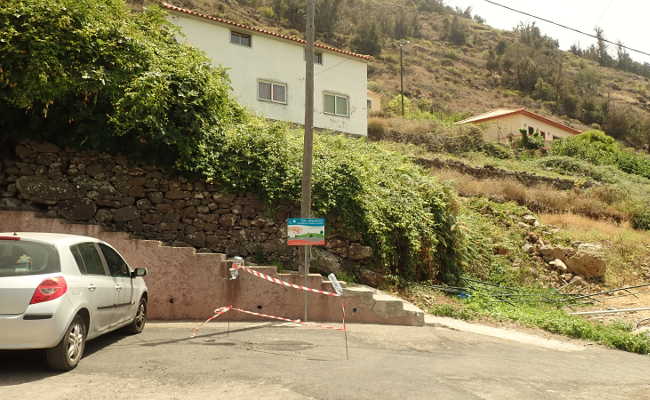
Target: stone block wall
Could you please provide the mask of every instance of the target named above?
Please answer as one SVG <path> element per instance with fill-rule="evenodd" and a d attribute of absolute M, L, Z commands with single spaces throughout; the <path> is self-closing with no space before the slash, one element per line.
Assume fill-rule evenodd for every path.
<path fill-rule="evenodd" d="M 63 149 L 48 143 L 23 142 L 5 152 L 0 165 L 0 210 L 37 211 L 49 217 L 62 218 L 70 222 L 99 225 L 107 230 L 130 233 L 134 238 L 157 240 L 169 245 L 194 247 L 202 252 L 212 252 L 243 256 L 252 261 L 281 263 L 288 267 L 295 266 L 296 250 L 286 245 L 286 218 L 298 215 L 298 207 L 291 205 L 270 207 L 251 194 L 231 194 L 216 185 L 180 176 L 169 169 L 136 163 L 124 157 L 101 153 Z M 369 276 L 367 265 L 372 262 L 372 249 L 360 243 L 360 235 L 339 235 L 336 227 L 329 224 L 326 232 L 328 247 L 323 249 L 315 248 L 313 266 L 322 272 L 338 272 L 344 267 L 360 276 Z"/>

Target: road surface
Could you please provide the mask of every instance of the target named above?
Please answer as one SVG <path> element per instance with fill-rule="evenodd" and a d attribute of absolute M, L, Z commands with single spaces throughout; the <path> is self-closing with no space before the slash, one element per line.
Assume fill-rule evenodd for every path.
<path fill-rule="evenodd" d="M 346 360 L 343 333 L 335 331 L 293 327 L 261 323 L 231 323 L 228 335 L 225 322 L 216 322 L 201 330 L 196 338 L 189 338 L 195 323 L 150 323 L 142 335 L 130 336 L 111 334 L 88 343 L 86 355 L 77 369 L 69 373 L 53 374 L 43 366 L 41 352 L 0 352 L 0 400 L 37 398 L 41 400 L 76 399 L 108 400 L 235 399 L 508 399 L 650 399 L 650 357 L 583 345 L 577 350 L 560 350 L 435 326 L 409 327 L 370 325 L 352 325 L 349 336 L 350 361 Z"/>

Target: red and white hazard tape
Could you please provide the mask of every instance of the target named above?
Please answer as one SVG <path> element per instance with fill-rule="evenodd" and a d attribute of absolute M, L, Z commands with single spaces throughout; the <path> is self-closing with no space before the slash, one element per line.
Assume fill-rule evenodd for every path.
<path fill-rule="evenodd" d="M 294 320 L 282 317 L 279 317 L 266 314 L 258 313 L 238 308 L 232 307 L 232 309 L 240 312 L 248 314 L 262 317 L 266 318 L 279 320 L 293 323 L 298 324 L 303 327 L 314 327 L 324 329 L 338 330 L 342 330 L 345 328 L 339 327 L 319 324 L 307 322 L 304 322 L 299 319 Z"/>
<path fill-rule="evenodd" d="M 232 307 L 232 309 L 240 312 L 256 316 L 264 317 L 265 318 L 272 319 L 289 322 L 298 324 L 302 324 L 302 321 L 299 319 L 295 320 L 282 317 L 274 316 L 271 315 L 254 312 L 238 308 Z"/>
<path fill-rule="evenodd" d="M 192 337 L 196 336 L 200 328 L 204 326 L 204 325 L 213 320 L 232 309 L 232 306 L 228 306 L 224 307 L 221 307 L 214 310 L 214 315 L 205 321 L 200 325 L 197 327 L 193 329 Z"/>
<path fill-rule="evenodd" d="M 292 319 L 260 313 L 246 310 L 234 307 L 232 305 L 218 308 L 214 310 L 214 315 L 202 323 L 197 327 L 193 329 L 192 337 L 196 337 L 199 330 L 204 325 L 227 312 L 232 310 L 260 317 L 288 322 L 296 324 L 302 327 L 315 327 L 315 328 L 332 330 L 345 331 L 345 322 L 342 327 L 303 322 L 299 319 Z"/>
<path fill-rule="evenodd" d="M 332 292 L 315 289 L 304 286 L 291 283 L 271 276 L 254 270 L 250 268 L 243 266 L 237 266 L 233 269 L 242 269 L 247 272 L 257 277 L 282 286 L 289 287 L 296 289 L 325 295 L 330 296 L 339 297 L 340 295 L 336 293 Z"/>

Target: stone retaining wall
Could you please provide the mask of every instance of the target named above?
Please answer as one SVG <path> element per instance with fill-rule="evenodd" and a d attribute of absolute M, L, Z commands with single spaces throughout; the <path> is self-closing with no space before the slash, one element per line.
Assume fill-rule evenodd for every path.
<path fill-rule="evenodd" d="M 298 209 L 291 205 L 270 208 L 253 195 L 233 195 L 215 185 L 198 180 L 181 177 L 167 169 L 148 165 L 136 164 L 124 157 L 100 153 L 63 149 L 48 143 L 23 142 L 1 160 L 0 167 L 0 209 L 37 211 L 48 217 L 59 217 L 71 222 L 97 224 L 109 230 L 128 233 L 136 238 L 158 240 L 173 246 L 191 246 L 203 252 L 213 252 L 244 256 L 253 261 L 264 262 L 279 262 L 292 267 L 297 258 L 296 249 L 286 246 L 286 217 L 297 216 Z M 344 267 L 352 271 L 360 271 L 362 266 L 372 261 L 372 249 L 360 243 L 361 235 L 339 233 L 335 224 L 327 223 L 327 249 L 315 249 L 315 266 L 324 272 L 337 271 Z"/>
<path fill-rule="evenodd" d="M 430 168 L 447 169 L 452 169 L 464 174 L 470 175 L 476 178 L 481 179 L 497 178 L 498 179 L 513 179 L 518 181 L 527 186 L 533 186 L 541 184 L 545 184 L 550 185 L 560 190 L 570 190 L 576 188 L 577 185 L 575 181 L 569 179 L 555 178 L 518 171 L 510 171 L 487 165 L 480 167 L 475 167 L 456 160 L 448 160 L 436 158 L 417 158 L 413 160 L 419 165 Z M 579 187 L 584 188 L 590 187 L 593 183 L 586 182 Z"/>

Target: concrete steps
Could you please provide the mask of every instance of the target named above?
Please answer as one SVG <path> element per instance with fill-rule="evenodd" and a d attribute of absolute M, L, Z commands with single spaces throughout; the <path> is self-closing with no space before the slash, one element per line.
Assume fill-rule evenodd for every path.
<path fill-rule="evenodd" d="M 344 288 L 342 297 L 344 302 L 354 305 L 359 305 L 375 314 L 380 316 L 386 320 L 408 322 L 407 325 L 424 326 L 425 313 L 416 306 L 404 300 L 374 288 L 364 285 L 341 283 Z M 277 267 L 271 266 L 253 266 L 252 269 L 278 278 L 291 283 L 304 286 L 304 279 L 303 275 L 297 272 L 289 272 L 277 273 Z M 329 280 L 324 280 L 320 274 L 309 274 L 307 287 L 333 292 L 334 290 Z M 357 307 L 353 307 L 347 312 L 357 313 L 361 311 Z"/>

